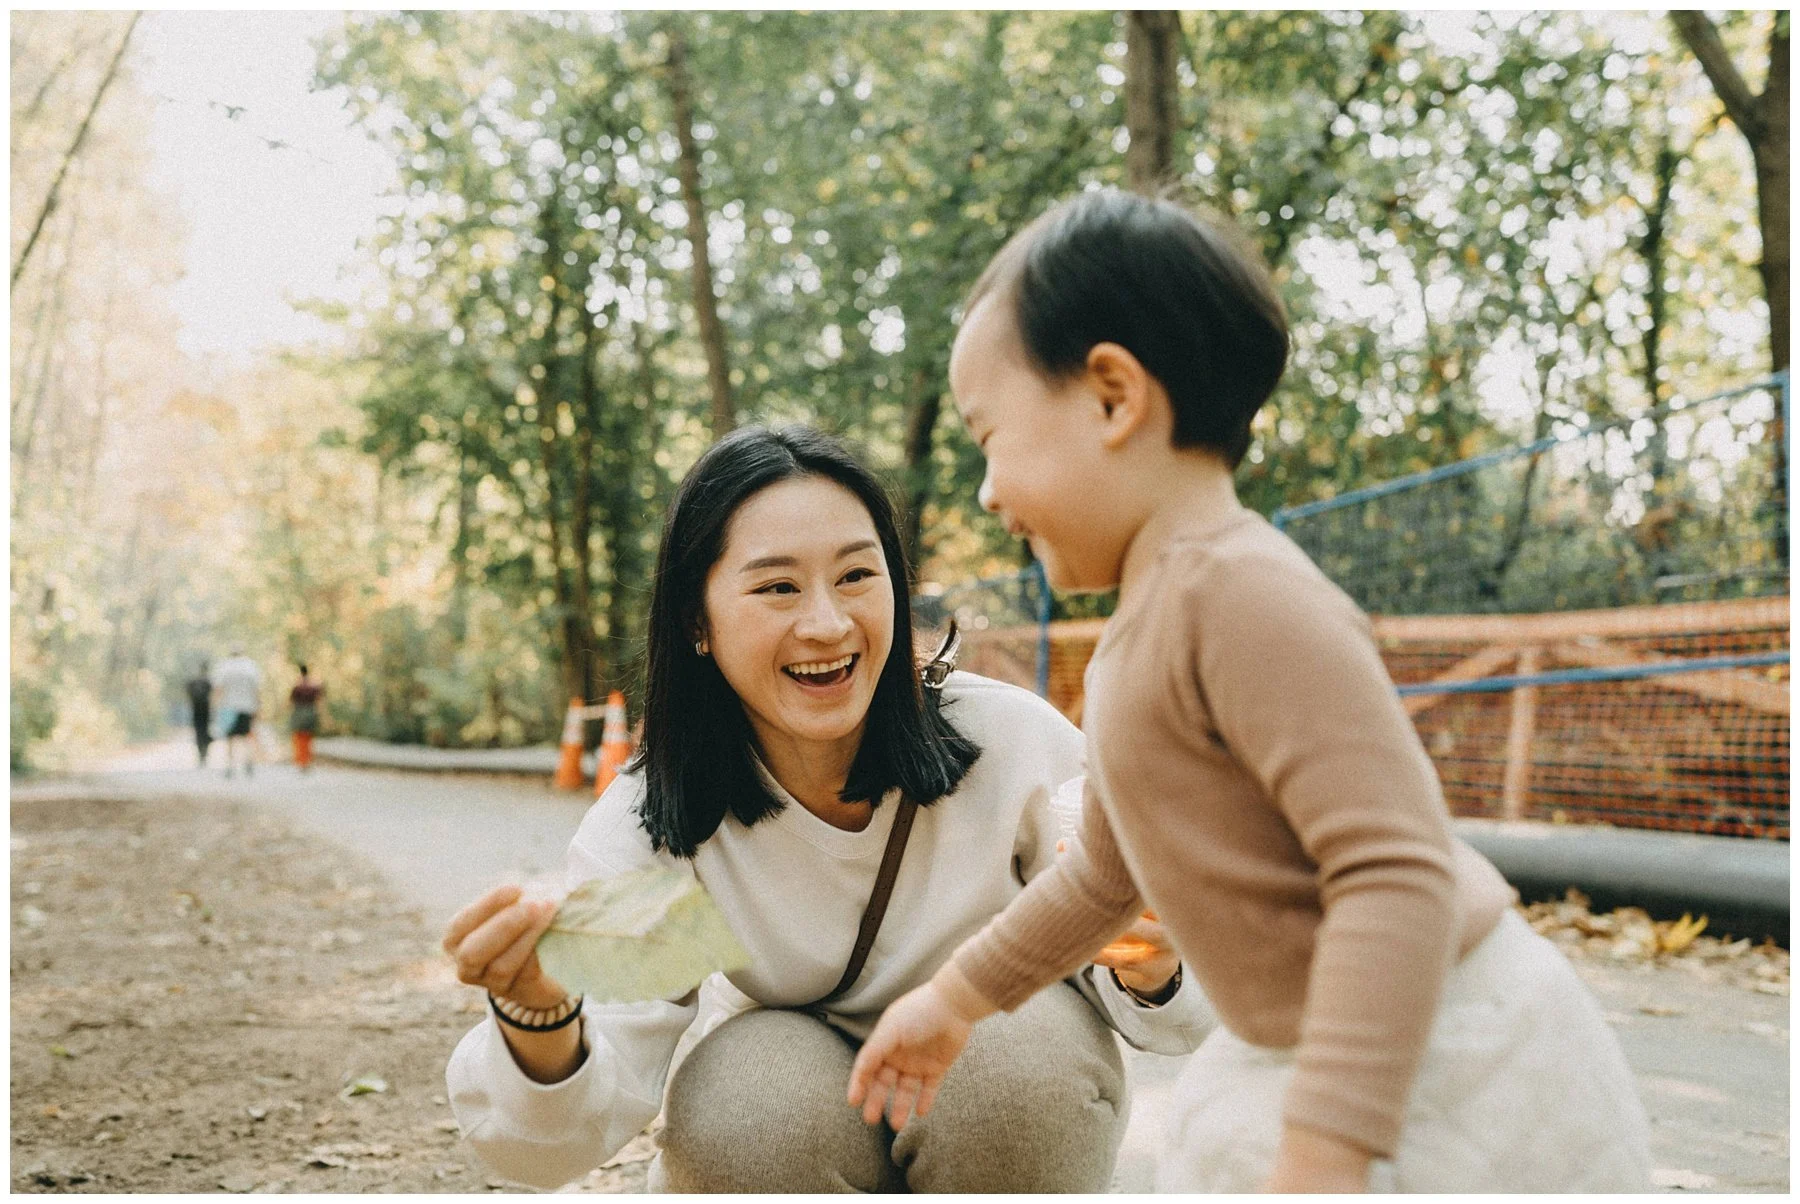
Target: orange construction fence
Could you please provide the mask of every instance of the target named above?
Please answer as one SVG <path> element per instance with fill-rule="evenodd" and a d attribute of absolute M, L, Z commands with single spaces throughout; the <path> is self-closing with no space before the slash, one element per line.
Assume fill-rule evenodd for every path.
<path fill-rule="evenodd" d="M 1790 716 L 1788 664 L 1669 673 L 1639 680 L 1530 683 L 1530 678 L 1566 670 L 1603 670 L 1690 660 L 1787 652 L 1789 645 L 1788 598 L 1774 597 L 1632 608 L 1518 615 L 1377 616 L 1373 632 L 1395 684 L 1410 687 L 1502 677 L 1528 679 L 1517 687 L 1478 693 L 1410 693 L 1403 701 L 1438 769 L 1452 813 L 1465 816 L 1586 822 L 1724 835 L 1787 838 Z M 1032 688 L 1037 674 L 1038 626 L 966 631 L 960 668 Z M 1078 724 L 1083 710 L 1082 676 L 1106 620 L 1050 623 L 1048 699 Z"/>

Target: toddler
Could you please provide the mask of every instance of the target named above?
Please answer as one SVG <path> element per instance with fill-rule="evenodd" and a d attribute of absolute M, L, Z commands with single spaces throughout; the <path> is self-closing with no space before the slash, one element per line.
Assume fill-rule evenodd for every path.
<path fill-rule="evenodd" d="M 1170 203 L 1100 191 L 1063 203 L 1012 239 L 972 289 L 949 369 L 957 408 L 988 463 L 980 500 L 1029 543 L 1059 590 L 1119 590 L 1119 602 L 1086 672 L 1087 784 L 1075 844 L 925 984 L 892 1003 L 856 1059 L 848 1097 L 870 1123 L 924 1114 L 973 1024 L 1071 973 L 1151 907 L 1222 1021 L 1182 1074 L 1158 1191 L 1367 1190 L 1372 1182 L 1409 1191 L 1646 1191 L 1649 1126 L 1617 1042 L 1573 968 L 1510 907 L 1514 894 L 1490 864 L 1452 834 L 1436 773 L 1396 695 L 1360 610 L 1287 539 L 1237 500 L 1231 475 L 1249 448 L 1251 420 L 1282 376 L 1289 347 L 1286 321 L 1268 275 L 1234 237 Z"/>

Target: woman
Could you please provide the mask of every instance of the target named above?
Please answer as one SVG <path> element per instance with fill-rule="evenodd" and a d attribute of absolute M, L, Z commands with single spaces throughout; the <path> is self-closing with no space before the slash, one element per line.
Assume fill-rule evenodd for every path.
<path fill-rule="evenodd" d="M 1061 828 L 1051 795 L 1082 770 L 1080 734 L 1049 706 L 1026 691 L 960 672 L 925 691 L 913 665 L 905 563 L 890 502 L 875 478 L 831 439 L 807 429 L 745 428 L 718 442 L 688 474 L 667 517 L 651 604 L 644 751 L 586 815 L 569 851 L 568 885 L 657 863 L 695 874 L 719 904 L 752 964 L 676 1001 L 582 1007 L 544 974 L 531 949 L 554 907 L 502 886 L 460 913 L 444 939 L 463 981 L 490 990 L 490 1016 L 460 1042 L 447 1071 L 453 1107 L 466 1137 L 495 1169 L 518 1181 L 554 1188 L 606 1160 L 661 1111 L 666 1119 L 650 1185 L 671 1191 L 1106 1191 L 1127 1114 L 1123 1069 L 1108 1023 L 1137 1048 L 1190 1053 L 1212 1023 L 1154 922 L 1137 926 L 1155 955 L 1114 969 L 1086 967 L 985 1031 L 945 1083 L 930 1117 L 899 1132 L 865 1126 L 843 1097 L 852 1057 L 884 1006 L 929 975 L 1053 859 Z M 915 815 L 884 918 L 864 966 L 842 994 L 820 1004 L 844 974 L 897 812 Z"/>
<path fill-rule="evenodd" d="M 313 741 L 319 727 L 318 703 L 324 691 L 322 686 L 310 676 L 308 666 L 303 663 L 298 665 L 300 676 L 290 693 L 291 713 L 290 725 L 293 741 L 294 762 L 302 773 L 309 772 L 312 764 Z"/>

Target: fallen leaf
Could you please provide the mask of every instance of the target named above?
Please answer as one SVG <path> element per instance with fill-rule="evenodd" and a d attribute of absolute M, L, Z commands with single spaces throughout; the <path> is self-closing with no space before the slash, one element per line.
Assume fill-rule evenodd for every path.
<path fill-rule="evenodd" d="M 325 1112 L 319 1116 L 314 1120 L 315 1127 L 324 1127 L 332 1123 L 335 1118 L 333 1113 L 329 1112 Z"/>
<path fill-rule="evenodd" d="M 67 1059 L 73 1059 L 76 1055 L 69 1050 L 66 1046 L 59 1044 L 53 1044 L 48 1047 L 48 1051 L 51 1055 Z"/>
<path fill-rule="evenodd" d="M 54 1119 L 61 1119 L 64 1115 L 62 1110 L 57 1104 L 49 1104 L 42 1107 L 41 1111 L 43 1116 Z"/>
<path fill-rule="evenodd" d="M 715 971 L 732 971 L 748 964 L 748 956 L 705 889 L 690 875 L 658 865 L 604 879 L 589 880 L 570 893 L 535 948 L 544 969 L 555 981 L 598 1002 L 635 1002 L 679 997 Z"/>
<path fill-rule="evenodd" d="M 1686 1010 L 1678 1007 L 1654 1004 L 1639 1005 L 1638 1010 L 1641 1014 L 1659 1017 L 1677 1017 L 1687 1015 Z"/>
<path fill-rule="evenodd" d="M 1667 922 L 1657 925 L 1657 944 L 1660 951 L 1666 953 L 1679 953 L 1690 947 L 1707 926 L 1708 918 L 1705 914 L 1696 920 L 1685 912 L 1679 921 Z"/>
<path fill-rule="evenodd" d="M 376 1093 L 384 1093 L 389 1089 L 386 1081 L 378 1077 L 372 1076 L 359 1076 L 353 1080 L 340 1092 L 340 1096 L 346 1099 L 362 1095 Z"/>

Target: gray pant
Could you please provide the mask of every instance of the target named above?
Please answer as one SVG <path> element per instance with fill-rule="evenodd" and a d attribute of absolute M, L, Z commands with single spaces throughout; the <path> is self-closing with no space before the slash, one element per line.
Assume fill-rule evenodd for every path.
<path fill-rule="evenodd" d="M 947 1076 L 927 1119 L 914 1119 L 898 1136 L 884 1123 L 868 1127 L 845 1100 L 856 1047 L 849 1038 L 807 1014 L 755 1009 L 731 1018 L 699 1042 L 677 1070 L 667 1090 L 659 1172 L 652 1175 L 651 1189 L 678 1192 L 1106 1192 L 1129 1112 L 1123 1066 L 1112 1032 L 1074 989 L 1063 982 L 1040 993 L 1017 1011 L 983 1020 Z"/>

